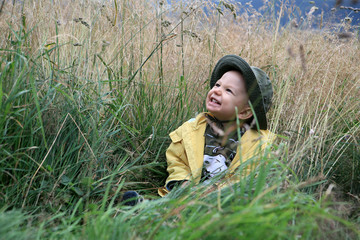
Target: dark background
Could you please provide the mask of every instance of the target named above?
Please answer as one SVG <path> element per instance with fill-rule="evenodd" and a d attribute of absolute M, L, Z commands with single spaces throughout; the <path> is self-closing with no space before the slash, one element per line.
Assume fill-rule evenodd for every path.
<path fill-rule="evenodd" d="M 332 24 L 334 25 L 342 23 L 347 16 L 351 21 L 352 26 L 360 27 L 360 11 L 356 12 L 348 9 L 341 9 L 342 6 L 348 7 L 355 8 L 360 10 L 360 0 L 315 0 L 311 1 L 307 0 L 287 0 L 282 1 L 278 0 L 270 0 L 266 1 L 262 0 L 248 0 L 244 1 L 236 0 L 232 0 L 232 2 L 240 3 L 244 10 L 249 6 L 245 4 L 251 1 L 251 4 L 254 8 L 262 13 L 265 13 L 271 11 L 270 7 L 275 5 L 275 11 L 277 17 L 280 10 L 281 3 L 284 2 L 286 9 L 293 9 L 290 15 L 287 11 L 280 21 L 282 25 L 288 24 L 290 20 L 295 19 L 300 22 L 301 21 L 301 17 L 306 18 L 309 12 L 314 5 L 318 8 L 313 14 L 313 19 L 312 23 L 310 27 L 318 27 L 320 22 L 321 14 L 323 14 L 323 23 Z"/>

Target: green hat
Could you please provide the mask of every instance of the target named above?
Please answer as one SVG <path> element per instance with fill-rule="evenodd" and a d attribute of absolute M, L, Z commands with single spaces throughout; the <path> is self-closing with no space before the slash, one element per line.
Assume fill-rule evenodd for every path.
<path fill-rule="evenodd" d="M 240 57 L 236 55 L 226 55 L 218 61 L 212 73 L 210 81 L 210 87 L 212 88 L 217 81 L 221 78 L 224 73 L 234 70 L 239 72 L 242 74 L 245 81 L 246 89 L 249 96 L 249 99 L 254 109 L 259 125 L 260 129 L 267 129 L 267 125 L 266 112 L 270 109 L 273 92 L 272 85 L 270 80 L 266 73 L 260 69 L 256 67 L 251 67 L 245 60 Z"/>

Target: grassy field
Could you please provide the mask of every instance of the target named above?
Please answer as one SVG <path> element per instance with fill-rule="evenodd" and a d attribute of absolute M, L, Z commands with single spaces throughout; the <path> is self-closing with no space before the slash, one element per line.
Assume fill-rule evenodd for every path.
<path fill-rule="evenodd" d="M 270 1 L 267 13 L 262 15 L 248 5 L 233 5 L 226 2 L 221 3 L 176 1 L 170 5 L 162 1 L 113 0 L 100 2 L 87 0 L 75 1 L 2 1 L 0 7 L 0 239 L 220 239 L 360 239 L 360 74 L 359 67 L 360 57 L 359 26 L 352 26 L 344 21 L 335 26 L 319 21 L 319 29 L 308 29 L 311 19 L 295 19 L 286 26 L 280 26 L 280 18 L 284 15 L 294 16 L 295 7 L 284 4 L 277 13 Z M 252 65 L 262 68 L 272 79 L 275 95 L 269 115 L 270 130 L 279 135 L 276 143 L 255 159 L 258 167 L 236 185 L 207 194 L 205 186 L 193 186 L 173 192 L 165 198 L 157 197 L 157 188 L 163 186 L 166 176 L 165 152 L 170 142 L 168 134 L 182 123 L 202 111 L 212 69 L 217 60 L 225 54 L 238 54 Z M 127 190 L 138 190 L 147 200 L 133 208 L 119 205 L 122 193 Z M 240 176 L 245 164 L 238 169 Z"/>

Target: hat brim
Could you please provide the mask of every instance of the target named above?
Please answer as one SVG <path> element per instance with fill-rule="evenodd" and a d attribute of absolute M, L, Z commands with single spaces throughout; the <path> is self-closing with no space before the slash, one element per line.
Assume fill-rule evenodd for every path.
<path fill-rule="evenodd" d="M 267 129 L 267 121 L 266 114 L 262 98 L 262 94 L 255 75 L 250 66 L 245 60 L 240 57 L 236 55 L 226 55 L 219 60 L 213 70 L 210 81 L 210 87 L 212 88 L 217 81 L 222 77 L 224 73 L 234 70 L 240 72 L 244 79 L 249 99 L 254 109 L 255 114 L 259 125 L 259 128 L 264 130 Z"/>

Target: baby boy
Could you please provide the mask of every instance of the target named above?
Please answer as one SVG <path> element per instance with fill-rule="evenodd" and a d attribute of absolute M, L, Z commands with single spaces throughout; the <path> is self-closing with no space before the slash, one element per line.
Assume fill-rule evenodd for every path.
<path fill-rule="evenodd" d="M 273 141 L 274 135 L 268 129 L 266 114 L 270 107 L 273 94 L 271 82 L 265 72 L 256 67 L 252 67 L 243 59 L 236 55 L 226 55 L 218 61 L 212 73 L 210 81 L 210 89 L 206 97 L 206 112 L 200 114 L 194 119 L 190 119 L 174 131 L 170 133 L 171 143 L 166 153 L 168 177 L 164 187 L 158 189 L 159 196 L 164 196 L 177 185 L 183 185 L 192 180 L 196 184 L 202 182 L 208 184 L 215 176 L 224 176 L 229 179 L 233 177 L 235 168 L 263 151 L 266 145 Z"/>

